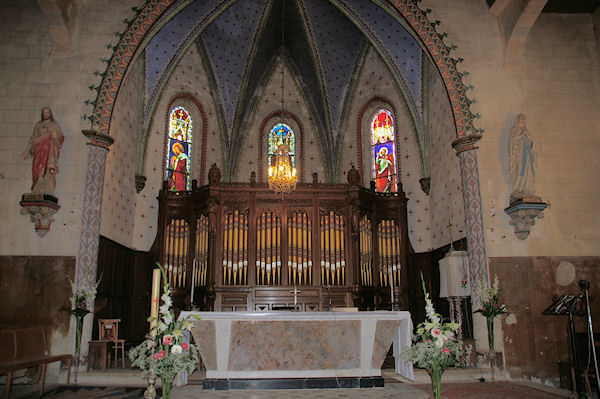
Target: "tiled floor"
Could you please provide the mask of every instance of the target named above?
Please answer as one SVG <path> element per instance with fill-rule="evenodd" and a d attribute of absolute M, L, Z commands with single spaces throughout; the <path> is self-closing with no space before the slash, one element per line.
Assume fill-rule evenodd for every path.
<path fill-rule="evenodd" d="M 382 388 L 368 388 L 360 389 L 356 388 L 346 389 L 315 389 L 293 390 L 266 390 L 244 391 L 203 391 L 200 386 L 186 386 L 173 389 L 171 396 L 174 399 L 285 399 L 302 399 L 306 398 L 317 399 L 335 399 L 333 398 L 362 399 L 428 399 L 429 395 L 424 391 L 413 388 L 409 384 L 396 383 L 388 384 Z"/>
<path fill-rule="evenodd" d="M 296 390 L 267 390 L 211 391 L 202 390 L 202 385 L 187 385 L 173 388 L 170 396 L 174 399 L 295 399 L 305 398 L 328 399 L 340 398 L 355 399 L 384 399 L 388 398 L 419 399 L 429 399 L 430 384 L 429 378 L 423 370 L 415 370 L 415 381 L 411 382 L 404 379 L 391 370 L 382 370 L 385 381 L 385 388 L 367 388 Z M 445 373 L 442 382 L 442 397 L 449 399 L 475 399 L 488 398 L 492 399 L 519 398 L 575 398 L 574 394 L 568 391 L 549 387 L 537 383 L 512 381 L 500 381 L 495 383 L 479 382 L 481 377 L 490 378 L 480 369 L 465 369 L 461 370 L 450 370 Z M 87 389 L 81 388 L 77 391 L 73 392 L 77 387 L 72 386 L 65 390 L 63 381 L 47 381 L 44 399 L 73 399 L 105 397 L 135 399 L 143 397 L 143 389 L 122 388 L 126 387 L 144 387 L 144 382 L 140 377 L 140 370 L 126 369 L 111 369 L 104 372 L 79 373 L 77 385 L 85 387 L 109 387 L 111 388 Z M 40 398 L 37 384 L 14 384 L 11 399 Z M 0 384 L 0 399 L 4 387 Z M 199 380 L 190 382 L 198 384 Z"/>

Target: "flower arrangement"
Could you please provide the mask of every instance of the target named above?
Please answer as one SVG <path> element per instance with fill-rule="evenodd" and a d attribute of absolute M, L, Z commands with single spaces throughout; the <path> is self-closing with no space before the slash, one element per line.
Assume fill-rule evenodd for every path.
<path fill-rule="evenodd" d="M 169 285 L 164 269 L 158 265 L 162 273 L 164 284 L 164 292 L 161 297 L 162 304 L 159 308 L 159 318 L 148 317 L 149 322 L 156 320 L 156 327 L 152 328 L 145 341 L 130 350 L 129 355 L 133 366 L 138 367 L 142 370 L 142 377 L 153 384 L 155 378 L 159 377 L 162 382 L 162 398 L 168 398 L 173 380 L 180 371 L 193 372 L 199 362 L 198 353 L 195 345 L 184 341 L 184 332 L 191 329 L 192 325 L 188 317 L 176 322 L 171 309 L 172 303 Z"/>
<path fill-rule="evenodd" d="M 74 283 L 69 276 L 67 276 L 71 289 L 72 294 L 70 298 L 71 307 L 64 306 L 59 309 L 69 313 L 76 318 L 76 340 L 75 344 L 76 362 L 77 362 L 80 351 L 80 347 L 83 322 L 84 317 L 91 312 L 89 306 L 93 301 L 96 295 L 98 286 L 99 286 L 102 276 L 102 274 L 97 282 L 87 289 L 77 289 Z"/>
<path fill-rule="evenodd" d="M 442 374 L 447 368 L 465 366 L 471 351 L 471 346 L 463 347 L 462 341 L 455 336 L 459 326 L 458 323 L 444 322 L 440 314 L 436 313 L 425 287 L 423 276 L 421 275 L 422 286 L 425 297 L 426 320 L 418 325 L 416 333 L 413 337 L 413 345 L 401 353 L 405 361 L 415 364 L 418 367 L 426 369 L 431 378 L 434 396 L 436 399 L 441 397 L 440 387 Z"/>
<path fill-rule="evenodd" d="M 474 311 L 474 313 L 480 313 L 486 318 L 488 335 L 488 341 L 490 350 L 489 354 L 490 358 L 490 365 L 492 373 L 492 379 L 494 379 L 494 366 L 495 362 L 494 339 L 494 319 L 498 316 L 507 313 L 507 309 L 505 305 L 499 303 L 498 297 L 499 285 L 497 275 L 495 275 L 493 284 L 489 287 L 483 290 L 479 290 L 476 292 L 481 301 L 481 308 Z M 484 284 L 480 284 L 480 286 L 484 286 Z"/>

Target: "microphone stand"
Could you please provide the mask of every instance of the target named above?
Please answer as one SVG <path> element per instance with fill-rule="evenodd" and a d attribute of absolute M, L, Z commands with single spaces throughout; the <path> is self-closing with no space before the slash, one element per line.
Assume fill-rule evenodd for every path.
<path fill-rule="evenodd" d="M 590 281 L 580 280 L 579 287 L 585 290 L 586 309 L 588 322 L 588 326 L 589 340 L 591 341 L 591 345 L 593 358 L 596 381 L 597 386 L 600 390 L 600 378 L 598 368 L 596 351 L 595 346 L 594 338 L 589 300 L 588 291 L 590 287 Z"/>

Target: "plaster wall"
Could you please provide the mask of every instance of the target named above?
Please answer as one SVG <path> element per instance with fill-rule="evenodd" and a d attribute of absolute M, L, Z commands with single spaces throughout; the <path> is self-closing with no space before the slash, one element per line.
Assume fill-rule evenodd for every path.
<path fill-rule="evenodd" d="M 439 248 L 466 235 L 464 203 L 460 172 L 460 164 L 455 152 L 452 148 L 452 142 L 456 137 L 456 132 L 447 93 L 440 75 L 435 66 L 430 65 L 426 79 L 428 80 L 428 97 L 427 118 L 429 137 L 429 160 L 431 171 L 431 180 L 429 197 L 430 231 L 433 249 Z"/>
<path fill-rule="evenodd" d="M 145 187 L 141 192 L 134 195 L 136 204 L 135 219 L 135 226 L 133 236 L 133 249 L 144 251 L 149 250 L 156 237 L 156 226 L 158 219 L 158 206 L 157 195 L 162 186 L 164 175 L 165 150 L 167 130 L 167 119 L 170 111 L 169 104 L 179 94 L 186 93 L 193 96 L 201 106 L 206 118 L 206 148 L 202 149 L 202 123 L 200 119 L 200 110 L 188 102 L 188 107 L 195 120 L 193 141 L 192 178 L 197 179 L 199 184 L 202 175 L 204 184 L 208 184 L 207 174 L 210 167 L 214 162 L 223 171 L 223 157 L 221 139 L 215 110 L 208 80 L 200 56 L 195 47 L 191 46 L 180 61 L 163 90 L 155 112 L 148 134 L 145 157 L 144 170 L 144 175 L 147 179 Z M 205 170 L 201 170 L 200 165 L 202 150 L 206 153 Z"/>
<path fill-rule="evenodd" d="M 408 216 L 409 236 L 412 245 L 416 252 L 423 252 L 432 249 L 430 229 L 429 200 L 426 194 L 422 191 L 419 180 L 422 176 L 418 146 L 414 128 L 409 118 L 402 96 L 394 82 L 393 77 L 380 57 L 375 50 L 371 48 L 366 55 L 364 63 L 354 94 L 344 132 L 340 166 L 340 176 L 337 182 L 346 183 L 346 172 L 351 168 L 352 162 L 359 169 L 358 145 L 360 140 L 362 151 L 361 185 L 368 187 L 373 173 L 370 127 L 372 119 L 378 110 L 377 104 L 365 110 L 361 120 L 361 112 L 366 104 L 374 97 L 380 97 L 388 99 L 395 108 L 395 119 L 396 147 L 398 159 L 398 170 L 408 202 L 407 207 Z M 360 123 L 361 137 L 357 137 Z"/>
<path fill-rule="evenodd" d="M 559 386 L 559 371 L 558 362 L 568 363 L 570 345 L 568 319 L 568 315 L 544 315 L 543 311 L 552 305 L 554 296 L 566 294 L 579 294 L 583 292 L 577 285 L 581 279 L 596 283 L 600 277 L 600 258 L 583 256 L 559 257 L 535 256 L 537 257 L 508 257 L 490 258 L 490 269 L 493 274 L 497 274 L 500 281 L 500 302 L 507 305 L 508 314 L 495 320 L 495 331 L 502 330 L 502 334 L 496 334 L 495 349 L 504 351 L 506 369 L 512 378 L 535 378 L 550 385 Z M 594 332 L 600 328 L 600 304 L 592 299 L 590 303 Z M 586 332 L 586 316 L 574 316 L 575 332 Z M 481 340 L 477 343 L 478 349 L 487 348 L 487 340 Z M 598 292 L 593 285 L 589 293 Z M 473 316 L 482 319 L 479 314 Z"/>
<path fill-rule="evenodd" d="M 140 113 L 141 106 L 140 99 L 142 80 L 142 64 L 140 57 L 134 65 L 130 66 L 127 77 L 121 87 L 115 104 L 110 127 L 110 135 L 116 139 L 111 146 L 106 159 L 101 219 L 100 234 L 125 246 L 131 247 L 133 230 L 135 222 L 135 202 L 131 200 L 135 194 L 135 159 L 136 139 L 141 128 Z"/>
<path fill-rule="evenodd" d="M 282 64 L 280 63 L 276 68 L 268 81 L 257 105 L 253 118 L 249 124 L 238 165 L 235 181 L 248 182 L 252 171 L 256 171 L 256 181 L 267 182 L 267 136 L 274 123 L 281 119 L 277 114 L 281 107 Z M 283 80 L 285 88 L 283 105 L 285 110 L 297 118 L 297 122 L 285 115 L 282 120 L 291 127 L 296 135 L 296 164 L 298 171 L 298 182 L 312 183 L 312 174 L 317 173 L 320 182 L 326 182 L 326 176 L 318 139 L 315 134 L 315 128 L 312 122 L 304 99 L 298 89 L 297 83 L 290 73 L 289 69 L 285 66 Z M 274 115 L 267 123 L 261 132 L 261 127 L 269 115 Z M 262 149 L 261 160 L 259 156 L 259 145 Z"/>
<path fill-rule="evenodd" d="M 110 57 L 112 50 L 105 48 L 118 42 L 113 32 L 124 30 L 123 18 L 134 15 L 130 7 L 139 5 L 137 1 L 114 2 L 106 0 L 80 3 L 73 18 L 71 34 L 71 47 L 69 51 L 55 51 L 47 19 L 35 0 L 14 1 L 2 0 L 0 6 L 0 134 L 0 217 L 5 226 L 10 226 L 10 234 L 5 234 L 0 243 L 0 253 L 7 255 L 47 255 L 74 256 L 78 251 L 82 198 L 87 162 L 86 138 L 80 132 L 91 127 L 89 121 L 83 119 L 83 114 L 91 114 L 92 106 L 84 104 L 85 100 L 94 98 L 97 92 L 87 89 L 100 83 L 100 77 L 92 75 L 94 71 L 103 71 L 107 65 L 99 59 Z M 55 120 L 61 125 L 65 138 L 59 161 L 59 171 L 55 193 L 61 206 L 47 235 L 42 238 L 37 235 L 29 216 L 21 215 L 19 202 L 23 193 L 29 193 L 31 186 L 31 158 L 23 160 L 22 153 L 32 133 L 34 125 L 40 118 L 41 108 L 47 105 L 52 108 Z"/>
<path fill-rule="evenodd" d="M 445 43 L 459 46 L 451 56 L 465 58 L 458 70 L 471 73 L 462 79 L 475 87 L 468 95 L 478 103 L 471 105 L 472 112 L 482 115 L 475 125 L 486 130 L 479 144 L 478 156 L 487 256 L 516 256 L 597 255 L 600 251 L 600 210 L 596 207 L 600 196 L 600 180 L 598 176 L 600 141 L 599 87 L 600 65 L 592 14 L 540 14 L 528 36 L 523 59 L 517 66 L 504 66 L 504 44 L 500 38 L 496 17 L 490 14 L 486 2 L 473 0 L 451 2 L 424 0 L 419 7 L 433 9 L 429 20 L 441 20 L 438 32 L 448 32 Z M 532 134 L 537 158 L 536 193 L 550 205 L 544 212 L 544 219 L 538 219 L 527 240 L 518 240 L 505 212 L 510 196 L 508 135 L 515 116 L 520 113 L 526 114 L 528 127 Z"/>

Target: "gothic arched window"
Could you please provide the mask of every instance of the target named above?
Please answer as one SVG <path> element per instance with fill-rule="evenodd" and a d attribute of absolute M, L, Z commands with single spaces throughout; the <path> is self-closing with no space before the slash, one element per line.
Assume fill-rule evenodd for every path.
<path fill-rule="evenodd" d="M 190 190 L 191 183 L 190 174 L 191 167 L 192 139 L 193 121 L 188 111 L 183 106 L 176 106 L 171 109 L 169 116 L 169 123 L 166 165 L 165 169 L 170 191 L 185 191 Z"/>
<path fill-rule="evenodd" d="M 396 176 L 396 152 L 394 126 L 394 122 L 391 112 L 382 109 L 377 112 L 372 121 L 371 127 L 373 166 L 373 177 L 377 192 L 388 193 L 397 191 Z"/>
<path fill-rule="evenodd" d="M 286 145 L 291 161 L 291 165 L 294 169 L 296 167 L 295 150 L 295 135 L 292 129 L 286 124 L 282 123 L 278 123 L 269 131 L 267 146 L 268 144 L 268 159 L 267 168 L 272 165 L 272 157 L 274 157 L 280 145 Z"/>

